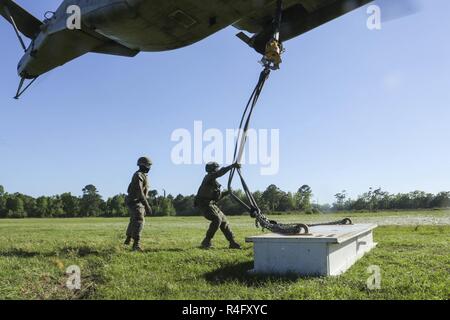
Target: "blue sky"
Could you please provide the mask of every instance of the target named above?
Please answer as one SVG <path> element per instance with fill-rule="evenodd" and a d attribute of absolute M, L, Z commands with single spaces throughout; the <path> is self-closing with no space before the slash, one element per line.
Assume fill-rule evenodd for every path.
<path fill-rule="evenodd" d="M 316 201 L 333 202 L 333 195 L 344 189 L 353 197 L 373 186 L 393 192 L 405 192 L 418 189 L 430 192 L 450 190 L 450 129 L 450 44 L 448 40 L 450 25 L 450 2 L 445 0 L 423 1 L 420 13 L 384 24 L 382 31 L 369 31 L 366 27 L 366 9 L 360 9 L 285 44 L 287 50 L 281 70 L 273 73 L 261 98 L 253 122 L 255 128 L 280 129 L 280 171 L 275 176 L 259 176 L 259 165 L 244 166 L 251 189 L 263 189 L 272 182 L 285 190 L 294 191 L 304 183 L 312 187 Z M 101 55 L 89 54 L 45 75 L 18 101 L 11 99 L 17 87 L 16 65 L 22 53 L 12 29 L 3 20 L 0 24 L 0 35 L 3 47 L 0 64 L 0 183 L 10 192 L 21 192 L 35 196 L 59 194 L 67 191 L 78 195 L 86 184 L 93 183 L 105 197 L 125 191 L 137 159 L 142 154 L 150 155 L 155 163 L 150 176 L 152 188 L 172 193 L 195 194 L 203 175 L 203 165 L 177 166 L 172 163 L 170 153 L 175 144 L 170 139 L 173 129 L 184 128 L 193 131 L 194 120 L 202 120 L 205 127 L 224 129 L 236 127 L 244 105 L 260 71 L 259 56 L 235 37 L 237 30 L 231 27 L 190 47 L 164 53 L 142 53 L 133 59 Z M 46 10 L 55 9 L 59 1 L 17 1 L 40 19 Z"/>

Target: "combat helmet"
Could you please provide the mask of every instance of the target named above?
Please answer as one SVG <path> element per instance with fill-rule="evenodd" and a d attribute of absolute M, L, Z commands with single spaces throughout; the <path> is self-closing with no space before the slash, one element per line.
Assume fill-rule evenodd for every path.
<path fill-rule="evenodd" d="M 213 172 L 217 171 L 217 169 L 221 166 L 216 162 L 210 162 L 206 164 L 205 168 L 206 172 L 210 173 Z"/>
<path fill-rule="evenodd" d="M 139 166 L 143 166 L 149 168 L 152 164 L 152 162 L 150 158 L 146 157 L 142 157 L 138 159 L 137 164 Z"/>

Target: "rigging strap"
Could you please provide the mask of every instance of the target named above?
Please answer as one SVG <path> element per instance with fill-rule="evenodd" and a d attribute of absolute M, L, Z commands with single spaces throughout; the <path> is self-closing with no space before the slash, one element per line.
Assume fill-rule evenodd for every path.
<path fill-rule="evenodd" d="M 282 0 L 277 0 L 275 18 L 273 22 L 273 28 L 274 32 L 273 37 L 267 44 L 266 48 L 266 52 L 261 62 L 264 68 L 260 74 L 257 84 L 250 97 L 246 106 L 239 125 L 238 135 L 234 151 L 234 164 L 240 164 L 242 159 L 247 139 L 248 130 L 250 126 L 251 118 L 265 84 L 270 75 L 271 71 L 279 69 L 279 65 L 282 61 L 281 56 L 284 50 L 280 38 L 280 34 L 282 15 Z M 240 166 L 230 171 L 228 182 L 228 189 L 232 198 L 242 206 L 255 220 L 256 227 L 269 230 L 276 233 L 291 235 L 302 234 L 309 234 L 309 226 L 345 224 L 352 224 L 351 220 L 347 218 L 340 221 L 310 225 L 299 223 L 283 224 L 273 220 L 268 219 L 262 212 L 258 205 L 243 176 Z M 232 191 L 232 182 L 237 172 L 246 198 L 242 199 Z"/>
<path fill-rule="evenodd" d="M 255 220 L 256 227 L 269 230 L 276 233 L 291 235 L 302 234 L 309 234 L 309 227 L 324 225 L 340 225 L 353 224 L 349 217 L 342 220 L 331 222 L 312 224 L 294 223 L 288 224 L 278 223 L 277 221 L 268 219 L 262 212 L 257 203 L 244 178 L 240 167 L 231 169 L 228 181 L 228 188 L 231 197 L 243 207 Z M 253 113 L 265 84 L 271 73 L 271 69 L 267 66 L 261 73 L 257 84 L 250 97 L 240 121 L 237 139 L 234 151 L 234 158 L 233 163 L 240 164 L 243 156 L 251 120 Z M 245 195 L 245 199 L 241 199 L 232 189 L 232 182 L 237 172 Z"/>
<path fill-rule="evenodd" d="M 309 229 L 307 225 L 301 223 L 291 224 L 281 224 L 276 221 L 268 219 L 261 211 L 243 176 L 240 168 L 233 168 L 230 172 L 228 183 L 228 189 L 230 192 L 231 197 L 245 208 L 255 220 L 256 226 L 276 233 L 289 234 L 309 234 Z M 240 164 L 242 159 L 247 139 L 248 130 L 250 126 L 250 121 L 259 98 L 267 79 L 270 75 L 271 70 L 267 65 L 260 75 L 257 85 L 253 91 L 242 116 L 239 127 L 237 139 L 234 152 L 234 163 Z M 237 172 L 246 198 L 246 201 L 242 199 L 232 191 L 232 182 Z"/>

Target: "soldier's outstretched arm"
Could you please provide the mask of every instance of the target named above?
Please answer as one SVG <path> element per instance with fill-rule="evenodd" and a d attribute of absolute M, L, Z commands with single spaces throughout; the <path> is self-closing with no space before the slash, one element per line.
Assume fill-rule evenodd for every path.
<path fill-rule="evenodd" d="M 214 179 L 217 178 L 219 178 L 223 176 L 231 170 L 231 169 L 236 168 L 240 168 L 240 164 L 239 164 L 236 163 L 229 166 L 221 168 L 221 169 L 216 172 L 211 174 Z"/>

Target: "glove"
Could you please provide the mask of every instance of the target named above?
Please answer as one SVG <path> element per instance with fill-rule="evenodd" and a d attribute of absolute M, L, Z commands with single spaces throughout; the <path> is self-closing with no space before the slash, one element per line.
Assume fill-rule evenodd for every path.
<path fill-rule="evenodd" d="M 237 169 L 241 169 L 242 165 L 241 167 L 241 164 L 237 163 L 235 163 L 231 166 L 233 166 L 233 168 Z"/>
<path fill-rule="evenodd" d="M 228 190 L 224 190 L 221 194 L 221 198 L 228 196 L 230 193 L 230 191 Z"/>

